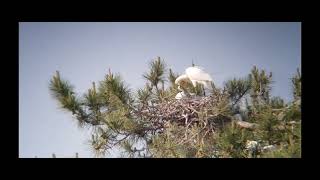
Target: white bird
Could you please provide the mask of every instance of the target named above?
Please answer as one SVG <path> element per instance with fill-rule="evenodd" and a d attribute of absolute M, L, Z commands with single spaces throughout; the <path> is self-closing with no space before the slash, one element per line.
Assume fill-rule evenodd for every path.
<path fill-rule="evenodd" d="M 249 151 L 253 151 L 257 150 L 257 149 L 259 145 L 260 144 L 256 141 L 253 141 L 247 140 L 246 145 L 246 149 L 251 150 Z"/>
<path fill-rule="evenodd" d="M 188 67 L 183 75 L 179 76 L 175 81 L 175 84 L 184 86 L 185 83 L 191 82 L 194 87 L 196 87 L 196 84 L 199 83 L 204 85 L 204 88 L 210 88 L 211 86 L 212 79 L 210 75 L 203 70 L 203 68 L 196 66 L 192 67 Z"/>
<path fill-rule="evenodd" d="M 180 92 L 176 94 L 175 99 L 181 99 L 186 96 L 184 92 Z"/>
<path fill-rule="evenodd" d="M 175 99 L 181 99 L 187 96 L 185 92 L 181 91 L 183 92 L 176 93 L 178 94 L 175 96 Z M 194 93 L 190 93 L 191 96 L 194 96 L 196 94 Z"/>

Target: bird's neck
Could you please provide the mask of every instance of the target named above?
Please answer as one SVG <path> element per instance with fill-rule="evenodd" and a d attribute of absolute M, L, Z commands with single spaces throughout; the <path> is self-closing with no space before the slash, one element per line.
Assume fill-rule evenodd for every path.
<path fill-rule="evenodd" d="M 189 92 L 183 87 L 181 87 L 182 92 L 188 97 L 190 97 L 191 96 Z"/>

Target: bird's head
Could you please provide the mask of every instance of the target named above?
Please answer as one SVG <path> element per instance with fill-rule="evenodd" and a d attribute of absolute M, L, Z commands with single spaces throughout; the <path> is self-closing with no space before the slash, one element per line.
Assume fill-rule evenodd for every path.
<path fill-rule="evenodd" d="M 187 75 L 185 74 L 184 74 L 180 76 L 175 80 L 175 84 L 179 85 L 178 86 L 178 88 L 180 88 L 179 90 L 181 90 L 181 88 L 186 88 L 188 85 L 189 84 L 191 84 L 191 82 Z"/>

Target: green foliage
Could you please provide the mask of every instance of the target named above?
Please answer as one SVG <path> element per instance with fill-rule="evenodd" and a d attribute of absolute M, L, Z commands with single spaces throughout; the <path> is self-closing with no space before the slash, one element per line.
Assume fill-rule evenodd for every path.
<path fill-rule="evenodd" d="M 169 68 L 169 75 L 168 77 L 170 84 L 171 82 L 171 86 L 176 87 L 178 86 L 175 84 L 175 82 L 176 78 L 180 75 L 174 73 L 171 68 L 170 70 Z"/>
<path fill-rule="evenodd" d="M 158 134 L 152 138 L 152 142 L 150 146 L 150 149 L 154 157 L 159 158 L 177 158 L 208 157 L 212 157 L 213 148 L 210 144 L 206 143 L 213 138 L 205 136 L 206 134 L 201 127 L 196 125 L 191 127 L 190 129 L 178 125 L 173 123 L 168 126 L 166 131 L 162 134 Z"/>
<path fill-rule="evenodd" d="M 178 139 L 175 137 L 179 135 L 178 134 L 182 135 L 183 133 L 183 128 L 175 125 L 171 125 L 165 133 L 156 135 L 152 138 L 152 144 L 150 144 L 150 149 L 151 151 L 154 155 L 154 157 L 164 157 L 171 158 L 182 157 L 185 155 L 182 151 L 182 147 L 178 144 Z"/>
<path fill-rule="evenodd" d="M 159 59 L 161 58 L 159 56 L 158 59 L 150 63 L 150 71 L 144 75 L 142 76 L 146 79 L 151 83 L 152 87 L 155 87 L 157 91 L 158 89 L 158 84 L 162 81 L 166 80 L 164 79 L 166 70 L 166 65 L 163 60 Z"/>
<path fill-rule="evenodd" d="M 62 107 L 72 111 L 75 111 L 76 107 L 77 107 L 78 103 L 76 100 L 73 89 L 74 89 L 68 82 L 60 79 L 60 76 L 58 71 L 57 70 L 56 74 L 50 82 L 49 88 L 53 96 L 61 102 Z"/>
<path fill-rule="evenodd" d="M 231 101 L 236 102 L 238 101 L 249 91 L 250 87 L 250 82 L 246 79 L 239 79 L 233 78 L 235 79 L 230 80 L 225 83 L 225 87 L 230 96 L 231 100 Z"/>
<path fill-rule="evenodd" d="M 232 107 L 235 112 L 240 111 L 239 108 L 239 102 L 248 94 L 251 87 L 251 83 L 248 78 L 237 79 L 235 78 L 226 82 L 224 86 L 229 95 L 230 100 L 232 103 Z"/>
<path fill-rule="evenodd" d="M 294 121 L 301 121 L 301 107 L 298 105 L 293 104 L 284 111 L 284 115 L 283 120 L 287 122 Z"/>
<path fill-rule="evenodd" d="M 261 155 L 263 156 L 260 157 L 267 158 L 301 158 L 301 146 L 300 142 L 298 142 L 292 145 L 293 146 L 289 146 L 281 145 L 278 150 L 268 152 Z"/>
<path fill-rule="evenodd" d="M 137 93 L 137 97 L 140 103 L 141 102 L 143 104 L 147 104 L 148 101 L 150 101 L 152 94 L 151 89 L 147 87 L 149 86 L 147 85 L 148 86 L 143 89 L 138 89 Z"/>
<path fill-rule="evenodd" d="M 130 91 L 121 78 L 120 75 L 116 75 L 112 74 L 109 70 L 109 74 L 106 75 L 104 81 L 102 81 L 100 82 L 99 91 L 101 93 L 101 97 L 104 101 L 105 104 L 108 104 L 109 97 L 112 95 L 114 95 L 118 97 L 122 102 L 122 103 L 127 104 L 128 104 L 130 100 L 131 102 Z"/>
<path fill-rule="evenodd" d="M 299 69 L 297 69 L 297 74 L 292 78 L 293 92 L 294 99 L 297 100 L 301 99 L 301 75 Z"/>
<path fill-rule="evenodd" d="M 215 145 L 218 149 L 219 153 L 217 156 L 219 157 L 238 158 L 243 158 L 248 157 L 248 153 L 246 150 L 246 143 L 247 141 L 252 139 L 254 134 L 250 131 L 245 129 L 242 129 L 237 126 L 233 123 L 231 123 L 224 127 L 221 131 L 216 134 L 215 141 Z"/>
<path fill-rule="evenodd" d="M 282 98 L 277 96 L 278 97 L 272 97 L 270 101 L 270 103 L 271 107 L 277 109 L 284 108 L 285 104 L 283 99 Z"/>
<path fill-rule="evenodd" d="M 272 113 L 272 109 L 269 107 L 265 107 L 264 109 L 260 109 L 262 110 L 254 117 L 256 122 L 259 124 L 259 128 L 257 132 L 256 131 L 258 138 L 268 142 L 268 144 L 276 144 L 280 142 L 281 142 L 284 131 L 285 130 L 279 129 L 279 127 L 281 124 L 276 115 Z"/>
<path fill-rule="evenodd" d="M 262 70 L 260 71 L 255 65 L 251 71 L 251 73 L 249 76 L 249 81 L 251 85 L 251 91 L 250 95 L 251 95 L 254 106 L 260 105 L 262 104 L 269 103 L 270 93 L 271 89 L 272 77 L 272 72 L 271 74 L 270 72 L 268 76 L 264 70 Z"/>
<path fill-rule="evenodd" d="M 74 114 L 78 120 L 78 124 L 80 127 L 84 126 L 84 122 L 88 122 L 86 118 L 88 116 L 85 112 L 82 106 L 81 100 L 77 98 L 73 89 L 73 86 L 71 85 L 66 81 L 61 79 L 58 71 L 56 71 L 56 75 L 50 80 L 49 89 L 53 97 L 58 100 L 62 108 L 72 112 L 73 116 Z"/>
<path fill-rule="evenodd" d="M 79 122 L 80 127 L 87 126 L 92 128 L 92 135 L 88 141 L 90 146 L 97 157 L 106 156 L 111 148 L 119 148 L 123 153 L 124 157 L 195 158 L 249 158 L 254 157 L 258 158 L 301 157 L 301 75 L 299 69 L 292 79 L 294 101 L 286 103 L 281 97 L 271 97 L 272 73 L 267 74 L 264 70 L 260 70 L 254 66 L 249 75 L 243 78 L 233 78 L 225 83 L 223 89 L 216 88 L 212 82 L 212 90 L 211 94 L 215 102 L 206 103 L 204 107 L 196 111 L 195 122 L 178 123 L 179 119 L 175 119 L 164 121 L 160 118 L 159 122 L 153 122 L 154 111 L 155 105 L 168 105 L 168 112 L 172 110 L 172 102 L 177 102 L 174 97 L 179 91 L 174 80 L 179 76 L 170 69 L 168 75 L 165 62 L 159 58 L 151 62 L 149 72 L 143 75 L 147 81 L 145 86 L 137 90 L 134 95 L 119 75 L 115 75 L 109 70 L 103 81 L 99 81 L 97 88 L 95 82 L 82 97 L 76 96 L 73 86 L 61 78 L 58 71 L 50 81 L 49 88 L 52 95 L 59 103 L 63 109 L 70 111 Z M 188 82 L 184 88 L 188 92 L 197 94 L 198 98 L 203 98 L 203 86 L 199 84 L 195 87 Z M 245 123 L 257 123 L 251 129 L 239 125 L 233 116 L 237 113 L 241 114 Z M 248 149 L 248 142 L 256 142 L 259 146 L 253 151 Z M 245 100 L 247 106 L 239 110 L 241 100 Z M 272 150 L 263 149 L 268 146 L 276 147 Z M 165 88 L 165 82 L 169 82 L 169 86 Z M 149 116 L 142 116 L 146 112 Z"/>
<path fill-rule="evenodd" d="M 189 84 L 188 88 L 188 92 L 189 91 L 193 93 L 195 93 L 195 95 L 199 96 L 203 96 L 203 86 L 204 88 L 203 84 L 201 84 L 197 83 L 195 87 L 193 85 Z"/>

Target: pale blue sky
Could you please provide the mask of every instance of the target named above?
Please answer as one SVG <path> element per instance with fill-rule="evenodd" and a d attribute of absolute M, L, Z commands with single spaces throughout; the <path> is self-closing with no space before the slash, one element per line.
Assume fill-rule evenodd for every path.
<path fill-rule="evenodd" d="M 57 69 L 61 72 L 61 76 L 70 81 L 75 87 L 79 95 L 91 87 L 92 81 L 101 81 L 109 67 L 115 72 L 119 72 L 133 90 L 144 85 L 142 74 L 148 70 L 148 62 L 158 56 L 162 57 L 175 72 L 183 73 L 185 68 L 191 65 L 192 58 L 197 65 L 202 66 L 212 75 L 215 82 L 220 87 L 223 82 L 232 77 L 240 77 L 248 74 L 254 65 L 273 72 L 274 82 L 273 95 L 284 97 L 286 101 L 291 100 L 291 88 L 290 79 L 295 72 L 297 68 L 301 66 L 301 23 L 296 22 L 286 23 L 281 22 L 273 23 L 255 23 L 251 22 L 245 23 L 206 23 L 176 22 L 150 23 L 146 22 L 136 23 L 72 23 L 68 22 L 60 23 L 22 22 L 19 26 L 19 157 L 50 157 L 53 152 L 59 157 L 73 156 L 77 151 L 80 157 L 92 157 L 93 155 L 85 143 L 89 133 L 86 129 L 78 129 L 70 113 L 58 108 L 58 104 L 50 95 L 48 88 L 48 82 Z"/>

